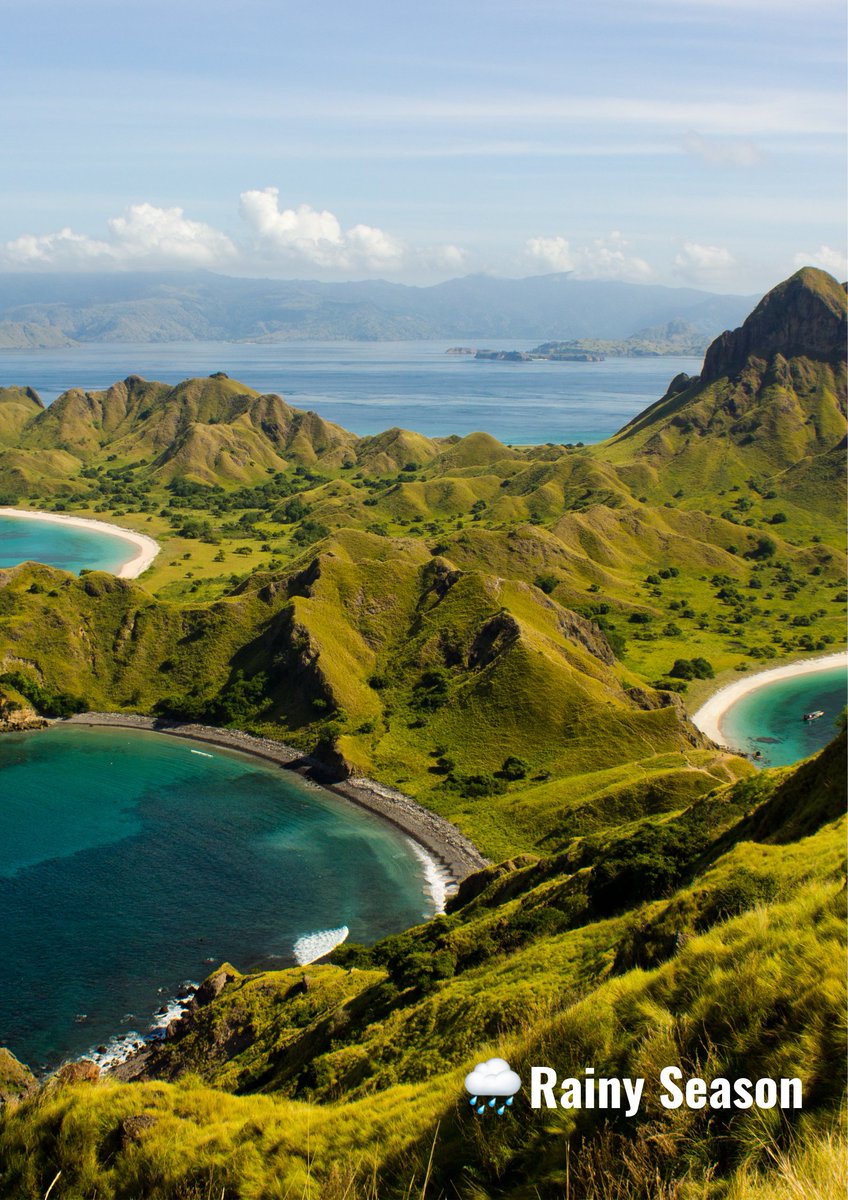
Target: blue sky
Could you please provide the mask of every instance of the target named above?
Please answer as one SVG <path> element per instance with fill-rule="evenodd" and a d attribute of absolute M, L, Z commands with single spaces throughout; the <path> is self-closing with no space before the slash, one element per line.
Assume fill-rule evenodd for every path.
<path fill-rule="evenodd" d="M 112 0 L 4 0 L 0 120 L 0 267 L 7 270 L 208 268 L 229 273 L 322 278 L 384 278 L 421 283 L 480 270 L 510 276 L 569 269 L 582 278 L 618 278 L 749 292 L 769 286 L 806 261 L 845 276 L 845 22 L 841 0 L 600 0 L 590 9 L 566 0 L 453 0 L 299 4 L 267 0 L 117 4 Z"/>

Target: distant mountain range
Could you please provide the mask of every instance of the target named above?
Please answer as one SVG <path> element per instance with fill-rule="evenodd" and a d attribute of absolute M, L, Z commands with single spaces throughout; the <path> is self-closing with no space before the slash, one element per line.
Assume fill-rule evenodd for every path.
<path fill-rule="evenodd" d="M 48 347 L 84 343 L 147 343 L 205 340 L 280 342 L 295 340 L 380 340 L 530 338 L 541 340 L 595 338 L 617 341 L 675 322 L 685 322 L 706 341 L 737 325 L 751 308 L 753 298 L 662 286 L 575 280 L 565 273 L 508 280 L 475 275 L 423 288 L 379 281 L 339 283 L 245 279 L 200 272 L 174 275 L 137 273 L 86 275 L 60 274 L 0 274 L 0 348 Z"/>

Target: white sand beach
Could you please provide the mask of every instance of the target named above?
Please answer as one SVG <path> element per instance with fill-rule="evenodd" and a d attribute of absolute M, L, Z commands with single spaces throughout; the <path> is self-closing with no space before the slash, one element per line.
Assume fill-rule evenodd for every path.
<path fill-rule="evenodd" d="M 142 574 L 152 563 L 160 551 L 160 545 L 151 537 L 116 525 L 98 520 L 57 513 L 45 513 L 0 506 L 0 516 L 17 517 L 63 524 L 108 533 L 124 540 L 132 546 L 133 552 L 121 566 L 116 573 L 119 578 L 135 578 Z"/>
<path fill-rule="evenodd" d="M 848 650 L 816 658 L 803 660 L 772 669 L 745 676 L 719 689 L 692 715 L 691 720 L 701 732 L 720 745 L 727 744 L 721 727 L 723 718 L 730 708 L 744 696 L 764 686 L 793 677 L 816 673 L 840 667 L 848 668 Z"/>

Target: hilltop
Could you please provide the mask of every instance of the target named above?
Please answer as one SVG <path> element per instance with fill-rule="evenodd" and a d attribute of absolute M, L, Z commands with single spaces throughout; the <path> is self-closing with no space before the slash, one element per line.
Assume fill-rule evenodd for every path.
<path fill-rule="evenodd" d="M 450 1176 L 463 1196 L 560 1200 L 566 1148 L 573 1187 L 589 1200 L 695 1196 L 708 1200 L 838 1193 L 840 1153 L 831 1125 L 840 1097 L 833 1032 L 842 1008 L 844 737 L 797 771 L 762 772 L 700 736 L 685 711 L 712 677 L 844 643 L 843 458 L 845 431 L 844 290 L 821 271 L 804 270 L 768 294 L 741 327 L 711 345 L 701 377 L 684 378 L 606 444 L 510 448 L 484 433 L 434 440 L 399 428 L 365 439 L 220 375 L 169 386 L 130 376 L 103 392 L 69 391 L 46 410 L 25 386 L 0 391 L 0 487 L 5 501 L 103 515 L 154 534 L 164 551 L 141 581 L 91 571 L 78 578 L 32 562 L 0 572 L 0 695 L 44 714 L 89 709 L 136 712 L 247 729 L 309 751 L 333 778 L 362 773 L 398 787 L 457 825 L 496 864 L 465 879 L 447 915 L 372 947 L 342 947 L 328 965 L 254 974 L 222 963 L 168 1043 L 124 1072 L 136 1082 L 74 1083 L 73 1072 L 0 1120 L 0 1149 L 8 1194 L 40 1198 L 61 1166 L 70 1195 L 138 1196 L 155 1183 L 162 1200 L 268 1191 L 349 1200 L 417 1194 L 434 1153 L 425 1195 L 444 1196 Z M 495 1053 L 519 1069 L 548 1061 L 576 1071 L 593 1062 L 618 1075 L 651 1075 L 673 1061 L 695 1074 L 798 1075 L 807 1096 L 803 1113 L 666 1114 L 654 1103 L 633 1123 L 558 1112 L 474 1125 L 460 1091 L 466 1070 Z M 33 1083 L 19 1065 L 0 1056 L 9 1094 L 26 1094 Z"/>

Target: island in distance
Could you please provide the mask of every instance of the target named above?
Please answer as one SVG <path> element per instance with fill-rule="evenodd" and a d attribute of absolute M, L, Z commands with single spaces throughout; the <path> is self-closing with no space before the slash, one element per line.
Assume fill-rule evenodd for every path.
<path fill-rule="evenodd" d="M 450 355 L 467 355 L 479 360 L 511 362 L 549 361 L 556 362 L 601 362 L 607 357 L 634 358 L 672 356 L 702 356 L 712 339 L 707 324 L 695 324 L 682 318 L 675 318 L 661 325 L 646 327 L 623 339 L 585 338 L 570 340 L 552 340 L 544 342 L 529 351 L 478 349 L 467 347 L 452 347 L 446 352 Z"/>

